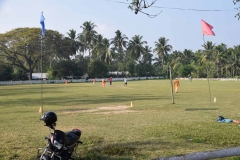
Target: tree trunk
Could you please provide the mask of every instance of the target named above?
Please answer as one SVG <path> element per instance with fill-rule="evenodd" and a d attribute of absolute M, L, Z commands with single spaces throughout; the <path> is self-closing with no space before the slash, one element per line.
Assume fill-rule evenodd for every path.
<path fill-rule="evenodd" d="M 32 70 L 29 71 L 28 79 L 31 80 L 32 80 Z"/>

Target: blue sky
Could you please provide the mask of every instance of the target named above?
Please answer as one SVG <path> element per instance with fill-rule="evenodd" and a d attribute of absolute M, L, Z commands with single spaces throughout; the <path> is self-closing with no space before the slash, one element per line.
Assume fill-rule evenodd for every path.
<path fill-rule="evenodd" d="M 154 48 L 154 42 L 158 40 L 161 37 L 165 37 L 169 40 L 169 44 L 173 45 L 173 50 L 179 50 L 190 49 L 194 51 L 202 49 L 203 39 L 201 27 L 201 19 L 203 19 L 214 27 L 213 30 L 217 36 L 205 36 L 205 41 L 211 41 L 216 44 L 225 43 L 229 47 L 240 44 L 240 21 L 234 17 L 237 12 L 234 8 L 238 7 L 232 3 L 232 0 L 158 0 L 155 6 L 177 8 L 188 8 L 212 10 L 216 9 L 221 10 L 228 10 L 221 12 L 211 12 L 189 11 L 169 9 L 150 8 L 145 11 L 152 14 L 156 14 L 162 11 L 161 14 L 154 18 L 150 18 L 145 15 L 140 13 L 136 15 L 129 9 L 127 4 L 117 3 L 110 0 L 42 0 L 0 0 L 0 17 L 1 21 L 0 26 L 0 33 L 4 33 L 18 27 L 41 27 L 40 22 L 40 17 L 42 10 L 45 18 L 45 25 L 46 29 L 56 30 L 65 35 L 70 29 L 76 30 L 78 34 L 82 31 L 80 27 L 85 21 L 92 21 L 97 25 L 96 30 L 98 33 L 109 39 L 115 37 L 115 31 L 119 30 L 130 39 L 135 35 L 139 35 L 143 36 L 143 40 L 147 41 L 149 46 Z M 123 2 L 130 2 L 125 0 L 117 0 Z"/>

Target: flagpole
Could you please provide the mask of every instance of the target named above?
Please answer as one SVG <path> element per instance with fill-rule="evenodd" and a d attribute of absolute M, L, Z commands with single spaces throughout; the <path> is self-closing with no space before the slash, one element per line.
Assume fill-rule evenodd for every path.
<path fill-rule="evenodd" d="M 210 102 L 211 104 L 211 96 L 210 85 L 208 75 L 208 68 L 206 66 L 207 72 L 207 77 L 209 90 Z"/>
<path fill-rule="evenodd" d="M 209 90 L 210 102 L 211 104 L 211 97 L 210 84 L 208 76 L 208 70 L 206 66 L 207 71 L 207 75 L 208 85 Z M 204 34 L 203 33 L 203 37 L 204 45 L 206 43 L 204 38 Z"/>
<path fill-rule="evenodd" d="M 43 45 L 42 47 L 43 41 L 43 35 L 41 35 L 41 112 L 43 115 L 43 98 L 42 93 L 43 95 L 42 90 L 43 83 L 42 72 L 42 55 Z"/>
<path fill-rule="evenodd" d="M 41 63 L 40 61 L 41 65 L 41 112 L 43 115 L 43 92 L 42 94 L 43 90 L 43 78 L 42 73 L 43 75 L 42 71 L 43 73 L 43 66 L 42 68 L 43 64 L 43 61 L 42 56 L 43 58 L 42 54 L 43 56 L 43 41 L 45 33 L 45 26 L 44 22 L 45 18 L 43 16 L 43 12 L 42 12 L 40 20 L 40 24 L 42 25 L 41 34 Z"/>
<path fill-rule="evenodd" d="M 201 20 L 202 24 L 202 26 L 203 40 L 205 45 L 204 34 L 207 35 L 211 35 L 215 36 L 215 33 L 212 31 L 213 27 L 214 26 L 212 26 L 203 20 Z M 210 85 L 208 75 L 208 69 L 206 66 L 207 72 L 207 77 L 209 90 L 210 100 L 210 104 L 211 102 L 211 96 Z"/>
<path fill-rule="evenodd" d="M 205 45 L 205 43 L 204 34 L 203 35 L 203 39 Z"/>
<path fill-rule="evenodd" d="M 174 101 L 173 88 L 172 78 L 171 69 L 172 71 L 171 66 L 169 66 L 170 77 L 171 91 L 172 100 L 172 104 L 175 104 Z"/>

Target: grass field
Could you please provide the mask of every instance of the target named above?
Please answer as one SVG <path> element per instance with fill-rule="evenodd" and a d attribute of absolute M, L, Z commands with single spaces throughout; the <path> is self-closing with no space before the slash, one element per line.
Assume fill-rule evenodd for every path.
<path fill-rule="evenodd" d="M 113 82 L 112 86 L 101 87 L 101 83 L 94 84 L 90 83 L 48 84 L 43 84 L 43 111 L 53 111 L 58 115 L 57 128 L 64 131 L 68 131 L 74 128 L 80 128 L 83 132 L 82 137 L 83 145 L 79 146 L 77 152 L 78 160 L 87 159 L 125 160 L 138 159 L 150 159 L 194 152 L 212 150 L 239 146 L 240 142 L 240 126 L 234 124 L 220 123 L 216 122 L 219 115 L 233 119 L 240 119 L 240 113 L 239 109 L 240 103 L 240 81 L 210 81 L 211 91 L 211 103 L 210 99 L 207 81 L 194 81 L 180 80 L 179 93 L 174 94 L 175 104 L 172 104 L 170 84 L 168 80 L 145 80 L 143 81 L 129 81 L 127 87 L 123 87 L 123 82 Z M 41 106 L 41 101 L 40 84 L 29 85 L 0 86 L 0 159 L 16 159 L 27 160 L 36 158 L 37 148 L 46 146 L 46 142 L 43 137 L 49 135 L 49 130 L 39 120 L 40 116 L 39 109 Z M 215 96 L 217 101 L 213 102 Z M 231 159 L 240 159 L 236 157 Z M 133 105 L 131 108 L 131 101 Z"/>

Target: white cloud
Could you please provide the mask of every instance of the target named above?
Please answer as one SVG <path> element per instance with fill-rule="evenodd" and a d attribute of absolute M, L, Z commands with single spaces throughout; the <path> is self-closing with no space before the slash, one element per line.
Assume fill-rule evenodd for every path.
<path fill-rule="evenodd" d="M 9 13 L 10 12 L 10 8 L 7 6 L 6 7 L 5 6 L 3 10 L 5 10 L 3 11 Z"/>

